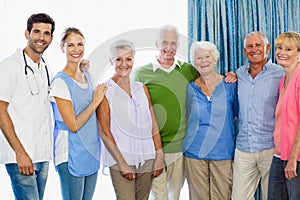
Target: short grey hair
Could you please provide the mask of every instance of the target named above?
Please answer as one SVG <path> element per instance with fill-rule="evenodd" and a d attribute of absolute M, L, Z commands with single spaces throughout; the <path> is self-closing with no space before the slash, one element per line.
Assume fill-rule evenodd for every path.
<path fill-rule="evenodd" d="M 213 58 L 217 61 L 218 61 L 220 54 L 218 50 L 216 45 L 208 41 L 196 41 L 192 43 L 190 50 L 190 61 L 194 66 L 194 61 L 195 51 L 201 49 L 211 51 Z"/>
<path fill-rule="evenodd" d="M 247 34 L 244 40 L 244 48 L 246 48 L 246 42 L 248 37 L 251 36 L 256 35 L 260 36 L 263 42 L 264 42 L 264 46 L 265 45 L 269 44 L 268 37 L 267 39 L 266 35 L 260 32 L 258 32 L 254 31 L 256 32 L 252 32 L 248 34 Z"/>
<path fill-rule="evenodd" d="M 126 40 L 118 40 L 114 42 L 113 42 L 110 47 L 109 57 L 112 61 L 114 59 L 116 52 L 117 49 L 124 49 L 128 50 L 132 52 L 133 56 L 135 55 L 135 50 L 134 43 Z"/>
<path fill-rule="evenodd" d="M 176 33 L 177 37 L 177 41 L 179 41 L 180 35 L 178 30 L 176 26 L 169 24 L 164 24 L 166 25 L 162 25 L 159 29 L 157 36 L 157 41 L 160 41 L 161 39 L 161 35 L 163 31 L 171 31 Z"/>

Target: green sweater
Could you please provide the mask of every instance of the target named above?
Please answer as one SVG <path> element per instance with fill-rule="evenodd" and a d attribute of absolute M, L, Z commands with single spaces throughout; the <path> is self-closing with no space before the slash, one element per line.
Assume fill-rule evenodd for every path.
<path fill-rule="evenodd" d="M 199 76 L 196 70 L 191 64 L 179 62 L 179 67 L 178 64 L 172 72 L 168 73 L 158 68 L 154 73 L 153 69 L 153 65 L 151 63 L 144 66 L 138 69 L 135 74 L 135 80 L 142 82 L 146 85 L 149 91 L 151 97 L 152 103 L 158 124 L 159 125 L 163 148 L 165 153 L 174 153 L 182 151 L 182 142 L 186 132 L 186 108 L 185 104 L 186 98 L 186 88 L 189 82 L 195 80 Z"/>

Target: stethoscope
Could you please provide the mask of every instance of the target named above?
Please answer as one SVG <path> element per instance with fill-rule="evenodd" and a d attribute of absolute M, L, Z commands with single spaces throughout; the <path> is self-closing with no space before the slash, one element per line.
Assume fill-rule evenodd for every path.
<path fill-rule="evenodd" d="M 25 49 L 23 49 L 23 57 L 25 65 L 25 77 L 26 75 L 28 85 L 30 89 L 31 94 L 34 96 L 39 94 L 39 89 L 35 75 L 33 70 L 27 63 L 27 61 L 25 55 Z M 35 89 L 37 90 L 34 90 L 32 85 L 30 83 L 28 76 L 28 70 L 26 69 L 29 69 L 33 75 L 35 82 Z M 50 90 L 50 79 L 49 74 L 46 63 L 43 58 L 41 58 L 42 60 L 45 64 L 45 68 L 47 76 L 48 90 L 48 94 Z"/>

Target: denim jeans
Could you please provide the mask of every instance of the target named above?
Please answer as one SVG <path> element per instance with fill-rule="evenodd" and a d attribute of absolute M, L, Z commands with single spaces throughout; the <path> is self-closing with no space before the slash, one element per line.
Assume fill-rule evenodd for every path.
<path fill-rule="evenodd" d="M 37 162 L 39 163 L 34 163 L 34 174 L 30 176 L 20 174 L 17 163 L 6 164 L 6 169 L 10 177 L 11 181 L 11 183 L 14 194 L 16 200 L 42 200 L 43 198 L 45 188 L 48 175 L 49 166 L 49 162 Z"/>
<path fill-rule="evenodd" d="M 64 200 L 91 200 L 93 196 L 96 185 L 98 172 L 97 174 L 97 172 L 89 176 L 79 177 L 74 176 L 69 172 L 68 167 L 68 162 L 64 162 L 66 163 L 59 164 L 56 168 L 58 172 L 60 180 L 62 196 Z"/>
<path fill-rule="evenodd" d="M 284 170 L 286 166 L 287 162 L 288 161 L 284 161 L 279 158 L 274 156 L 272 162 L 270 170 L 269 180 L 268 197 L 269 200 L 299 200 L 300 198 L 300 164 L 299 160 L 297 163 L 297 168 L 296 172 L 298 176 L 290 180 L 286 179 L 285 176 Z"/>

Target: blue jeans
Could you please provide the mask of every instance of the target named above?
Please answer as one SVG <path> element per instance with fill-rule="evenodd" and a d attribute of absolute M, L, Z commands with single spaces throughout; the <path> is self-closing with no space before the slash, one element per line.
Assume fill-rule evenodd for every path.
<path fill-rule="evenodd" d="M 66 163 L 59 164 L 56 168 L 59 174 L 61 187 L 62 196 L 64 200 L 91 200 L 93 196 L 96 185 L 98 172 L 97 174 L 97 172 L 89 176 L 79 177 L 74 176 L 69 172 L 68 167 L 68 162 L 64 162 Z"/>
<path fill-rule="evenodd" d="M 297 163 L 297 169 L 296 171 L 298 176 L 290 180 L 286 179 L 285 176 L 284 170 L 286 166 L 287 162 L 288 161 L 284 161 L 279 158 L 274 156 L 272 162 L 270 170 L 269 180 L 268 195 L 268 199 L 271 200 L 299 200 L 300 198 L 300 164 L 299 160 Z"/>
<path fill-rule="evenodd" d="M 34 174 L 30 176 L 20 174 L 17 163 L 6 164 L 6 169 L 10 177 L 11 181 L 11 183 L 14 194 L 16 200 L 42 200 L 43 198 L 45 188 L 48 175 L 49 166 L 49 162 L 37 162 L 39 163 L 34 163 Z"/>

